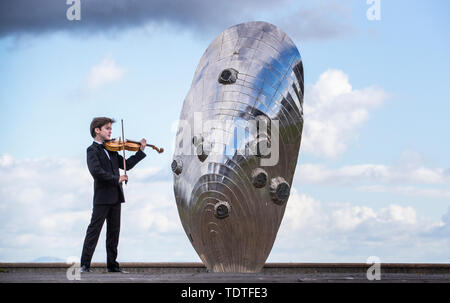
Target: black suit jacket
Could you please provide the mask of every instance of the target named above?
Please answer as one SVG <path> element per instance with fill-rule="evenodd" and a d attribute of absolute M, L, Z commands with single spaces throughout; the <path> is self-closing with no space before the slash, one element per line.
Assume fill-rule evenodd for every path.
<path fill-rule="evenodd" d="M 90 172 L 94 179 L 94 196 L 93 201 L 94 205 L 101 204 L 113 204 L 125 202 L 122 186 L 123 185 L 118 183 L 119 177 L 119 168 L 123 169 L 123 157 L 117 152 L 107 151 L 111 159 L 109 159 L 105 152 L 103 145 L 93 142 L 92 145 L 87 148 L 87 164 Z M 126 161 L 126 165 L 127 171 L 131 169 L 141 160 L 147 155 L 139 149 L 136 154 L 130 157 Z"/>

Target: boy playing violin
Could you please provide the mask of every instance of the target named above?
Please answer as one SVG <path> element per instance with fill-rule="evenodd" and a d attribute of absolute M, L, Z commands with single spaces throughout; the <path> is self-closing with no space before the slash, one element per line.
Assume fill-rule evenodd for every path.
<path fill-rule="evenodd" d="M 107 150 L 104 146 L 105 140 L 110 140 L 112 125 L 116 120 L 106 117 L 97 117 L 92 120 L 90 127 L 91 136 L 94 138 L 94 142 L 87 149 L 87 162 L 88 168 L 94 180 L 94 186 L 93 209 L 90 223 L 87 229 L 81 257 L 81 272 L 91 272 L 90 266 L 91 262 L 103 224 L 106 218 L 107 231 L 106 235 L 107 267 L 108 272 L 118 272 L 127 273 L 119 267 L 119 263 L 116 261 L 120 227 L 121 203 L 125 202 L 122 184 L 123 181 L 128 181 L 128 175 L 119 175 L 119 168 L 124 169 L 123 157 L 118 152 Z M 126 169 L 130 170 L 147 155 L 143 152 L 146 145 L 146 140 L 142 138 L 140 147 L 136 154 L 126 159 Z"/>

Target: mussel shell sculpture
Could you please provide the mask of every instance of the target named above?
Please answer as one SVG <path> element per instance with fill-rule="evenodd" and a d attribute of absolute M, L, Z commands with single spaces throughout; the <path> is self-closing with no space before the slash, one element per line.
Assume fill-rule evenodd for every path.
<path fill-rule="evenodd" d="M 198 65 L 189 91 L 185 99 L 179 121 L 172 166 L 174 182 L 174 192 L 181 222 L 190 242 L 209 271 L 216 272 L 258 272 L 262 269 L 274 243 L 287 203 L 297 162 L 303 125 L 303 98 L 304 86 L 302 61 L 298 49 L 290 38 L 276 26 L 265 22 L 248 22 L 230 27 L 214 39 L 204 53 Z M 256 132 L 251 131 L 249 125 L 256 125 Z M 206 128 L 207 121 L 212 121 Z"/>

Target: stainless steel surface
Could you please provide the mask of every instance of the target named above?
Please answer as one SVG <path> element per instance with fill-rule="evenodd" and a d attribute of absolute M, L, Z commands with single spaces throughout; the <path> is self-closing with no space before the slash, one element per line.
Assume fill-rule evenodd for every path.
<path fill-rule="evenodd" d="M 213 40 L 201 58 L 193 78 L 191 87 L 184 101 L 179 123 L 172 166 L 174 181 L 174 192 L 181 221 L 185 231 L 194 248 L 207 268 L 214 272 L 260 272 L 273 246 L 287 203 L 297 162 L 303 125 L 303 68 L 300 54 L 291 39 L 277 27 L 265 22 L 248 22 L 228 28 Z"/>

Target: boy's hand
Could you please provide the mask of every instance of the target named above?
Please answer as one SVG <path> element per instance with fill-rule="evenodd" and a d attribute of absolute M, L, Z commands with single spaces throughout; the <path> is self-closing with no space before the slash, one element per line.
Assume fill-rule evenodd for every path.
<path fill-rule="evenodd" d="M 142 152 L 143 150 L 144 152 L 144 150 L 146 146 L 146 139 L 143 138 L 140 142 L 141 144 L 140 148 Z"/>
<path fill-rule="evenodd" d="M 119 178 L 118 184 L 119 182 L 119 184 L 124 181 L 128 181 L 128 176 L 126 175 L 121 175 Z"/>

